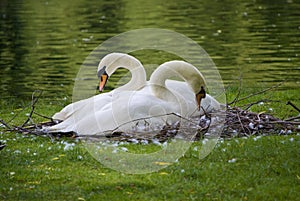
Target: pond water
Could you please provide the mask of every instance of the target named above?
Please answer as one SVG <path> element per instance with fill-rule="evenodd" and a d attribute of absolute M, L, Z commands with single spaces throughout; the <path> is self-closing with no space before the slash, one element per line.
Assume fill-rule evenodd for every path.
<path fill-rule="evenodd" d="M 106 40 L 118 34 L 135 29 L 146 28 L 160 28 L 175 31 L 189 37 L 203 47 L 213 60 L 218 68 L 226 87 L 233 87 L 239 84 L 238 78 L 242 73 L 243 81 L 243 89 L 268 87 L 284 81 L 282 90 L 286 90 L 299 92 L 300 80 L 300 2 L 295 0 L 280 0 L 275 2 L 270 0 L 209 0 L 163 1 L 111 0 L 91 1 L 83 0 L 61 1 L 34 1 L 0 0 L 0 93 L 1 99 L 30 99 L 33 91 L 38 89 L 44 91 L 44 97 L 51 99 L 61 99 L 72 96 L 74 80 L 84 60 L 94 48 Z M 146 51 L 131 53 L 145 64 L 161 63 L 168 60 L 168 55 L 153 51 L 150 58 Z M 116 81 L 124 72 L 120 71 L 110 82 L 108 89 L 113 88 Z M 99 82 L 95 80 L 95 88 Z"/>

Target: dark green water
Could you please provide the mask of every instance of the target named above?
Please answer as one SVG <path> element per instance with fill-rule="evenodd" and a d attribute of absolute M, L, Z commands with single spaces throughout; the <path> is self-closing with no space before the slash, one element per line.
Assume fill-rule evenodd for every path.
<path fill-rule="evenodd" d="M 61 1 L 40 1 L 30 0 L 26 1 L 0 0 L 0 98 L 11 98 L 21 99 L 30 98 L 33 91 L 39 89 L 44 91 L 44 97 L 52 99 L 59 99 L 72 96 L 74 80 L 81 65 L 90 52 L 104 41 L 118 34 L 135 29 L 146 28 L 160 28 L 172 30 L 181 33 L 195 41 L 203 47 L 212 58 L 219 70 L 226 87 L 238 86 L 238 77 L 243 74 L 243 89 L 268 87 L 284 81 L 282 90 L 299 91 L 300 78 L 300 1 L 292 0 L 273 1 L 269 0 L 246 0 L 238 1 L 234 0 L 172 1 L 168 0 L 164 1 L 111 0 L 91 1 L 83 0 Z M 159 53 L 151 52 L 151 58 L 146 51 L 133 53 L 145 64 L 150 63 L 163 63 L 166 59 Z M 109 84 L 113 86 L 113 81 Z"/>

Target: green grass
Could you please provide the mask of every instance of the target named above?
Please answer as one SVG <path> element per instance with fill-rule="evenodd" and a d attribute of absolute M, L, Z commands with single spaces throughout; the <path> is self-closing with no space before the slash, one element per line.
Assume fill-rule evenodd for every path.
<path fill-rule="evenodd" d="M 0 200 L 40 200 L 42 196 L 44 200 L 170 200 L 295 200 L 299 199 L 300 181 L 300 136 L 295 135 L 287 136 L 272 136 L 266 137 L 220 141 L 210 155 L 203 160 L 198 159 L 198 153 L 193 147 L 200 146 L 199 142 L 194 144 L 186 154 L 176 163 L 158 172 L 141 175 L 128 175 L 108 169 L 91 157 L 79 141 L 63 139 L 52 142 L 46 138 L 29 136 L 25 137 L 19 134 L 5 133 L 1 135 L 1 140 L 6 140 L 7 147 L 0 152 L 1 160 L 0 167 L 1 171 Z M 75 143 L 72 149 L 64 150 L 65 144 L 61 142 Z"/>
<path fill-rule="evenodd" d="M 81 142 L 73 139 L 63 138 L 53 141 L 48 138 L 29 135 L 25 136 L 12 132 L 6 132 L 2 129 L 0 133 L 0 141 L 6 143 L 7 147 L 0 151 L 0 200 L 132 200 L 299 200 L 300 194 L 300 135 L 296 133 L 285 136 L 271 136 L 244 138 L 219 141 L 216 147 L 206 158 L 199 160 L 195 147 L 201 147 L 201 142 L 195 142 L 179 161 L 158 172 L 138 175 L 126 174 L 112 170 L 102 165 L 89 154 Z M 1 111 L 1 117 L 8 122 L 15 114 L 19 114 L 10 124 L 20 125 L 27 118 L 25 114 L 30 112 L 30 108 L 22 110 L 31 101 L 15 104 L 10 101 L 1 100 L 1 105 L 5 106 Z M 50 116 L 60 109 L 69 102 L 62 100 L 51 101 L 41 99 L 36 106 L 36 112 Z M 267 103 L 260 106 L 256 106 L 252 109 L 258 111 L 267 110 L 272 106 L 281 118 L 298 114 L 292 109 L 281 103 Z M 143 145 L 126 145 L 129 150 L 135 150 Z M 144 145 L 145 150 L 158 150 L 154 145 Z M 297 94 L 290 94 L 287 99 L 296 100 Z M 283 91 L 272 95 L 272 100 L 280 96 Z M 72 144 L 70 149 L 65 150 L 65 143 Z M 36 121 L 43 121 L 43 118 L 36 117 Z M 260 100 L 254 97 L 253 101 Z M 234 94 L 228 97 L 233 98 Z"/>

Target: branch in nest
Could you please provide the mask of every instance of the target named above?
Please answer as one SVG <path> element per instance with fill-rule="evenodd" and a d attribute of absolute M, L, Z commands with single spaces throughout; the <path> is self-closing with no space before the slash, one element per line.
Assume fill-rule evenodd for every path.
<path fill-rule="evenodd" d="M 11 128 L 4 120 L 0 119 L 0 121 L 7 129 L 11 129 Z"/>
<path fill-rule="evenodd" d="M 267 99 L 263 99 L 252 103 L 247 104 L 244 110 L 248 110 L 253 106 L 261 103 L 268 102 L 281 102 L 279 101 L 271 100 Z M 239 107 L 244 107 L 242 106 L 241 106 Z"/>
<path fill-rule="evenodd" d="M 285 121 L 292 121 L 298 119 L 300 119 L 300 116 L 295 116 L 297 117 L 291 117 L 284 120 Z"/>
<path fill-rule="evenodd" d="M 242 76 L 241 72 L 238 81 L 239 79 L 239 86 L 237 94 L 233 101 L 232 101 L 229 103 L 227 104 L 230 105 L 234 103 L 234 107 L 240 95 L 241 90 L 242 86 Z"/>
<path fill-rule="evenodd" d="M 37 90 L 35 91 L 34 91 L 32 95 L 32 99 L 31 108 L 32 108 L 30 113 L 27 119 L 22 125 L 21 127 L 24 127 L 31 119 L 32 121 L 32 116 L 34 112 L 35 106 L 35 105 L 38 101 L 38 100 L 42 94 L 42 91 Z M 37 92 L 39 93 L 38 96 L 35 96 L 35 93 Z"/>
<path fill-rule="evenodd" d="M 290 105 L 300 113 L 300 109 L 290 101 L 289 100 L 286 104 L 286 105 Z"/>
<path fill-rule="evenodd" d="M 228 105 L 232 105 L 233 103 L 236 104 L 236 103 L 241 101 L 244 100 L 248 99 L 249 98 L 263 93 L 274 89 L 279 87 L 279 86 L 283 84 L 283 83 L 283 82 L 276 85 L 265 89 L 261 91 L 259 91 L 255 93 L 253 93 L 247 96 L 243 97 L 239 99 L 233 99 L 235 100 L 231 102 L 229 103 L 228 104 Z"/>

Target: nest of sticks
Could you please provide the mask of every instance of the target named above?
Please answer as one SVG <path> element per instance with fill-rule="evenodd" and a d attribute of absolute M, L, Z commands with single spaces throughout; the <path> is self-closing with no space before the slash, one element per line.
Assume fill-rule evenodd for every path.
<path fill-rule="evenodd" d="M 300 116 L 295 117 L 284 120 L 282 120 L 269 114 L 263 112 L 259 113 L 253 112 L 236 107 L 227 107 L 225 120 L 224 129 L 220 137 L 228 138 L 233 137 L 244 137 L 244 136 L 248 137 L 253 135 L 257 135 L 288 134 L 298 132 L 300 131 L 300 126 L 299 128 L 300 122 Z"/>
<path fill-rule="evenodd" d="M 135 120 L 127 123 L 134 123 L 137 127 L 130 131 L 122 131 L 121 126 L 113 130 L 102 133 L 98 135 L 88 136 L 81 136 L 73 132 L 63 133 L 47 133 L 42 128 L 46 126 L 51 126 L 60 123 L 59 121 L 55 121 L 48 117 L 35 113 L 35 105 L 41 95 L 41 91 L 38 96 L 32 95 L 31 111 L 26 121 L 21 126 L 13 126 L 1 119 L 0 122 L 7 131 L 13 131 L 21 133 L 25 135 L 31 134 L 39 136 L 47 136 L 53 139 L 64 137 L 71 137 L 83 139 L 91 138 L 95 139 L 119 141 L 138 142 L 146 141 L 149 142 L 157 141 L 162 142 L 175 138 L 181 138 L 191 140 L 197 140 L 202 139 L 207 136 L 213 136 L 214 131 L 221 122 L 216 121 L 216 118 L 219 114 L 223 115 L 222 126 L 221 130 L 218 130 L 219 135 L 217 137 L 227 138 L 238 137 L 247 137 L 255 135 L 284 135 L 299 132 L 300 130 L 300 115 L 283 120 L 272 115 L 263 112 L 259 113 L 253 112 L 249 110 L 251 106 L 259 103 L 260 101 L 250 104 L 244 109 L 234 106 L 239 101 L 244 100 L 252 96 L 257 95 L 266 91 L 265 90 L 240 99 L 236 98 L 235 100 L 223 107 L 222 111 L 215 111 L 211 113 L 206 113 L 201 116 L 196 118 L 188 119 L 177 114 L 173 113 L 165 115 L 172 115 L 179 119 L 177 122 L 163 125 L 154 129 L 149 126 L 148 121 L 151 117 Z M 47 122 L 39 123 L 34 123 L 33 118 L 34 115 L 38 115 L 43 117 L 49 119 Z M 290 101 L 286 104 L 292 107 L 300 113 L 300 109 Z M 144 122 L 143 129 L 136 129 L 140 126 L 139 122 Z M 191 134 L 190 129 L 194 132 Z"/>

